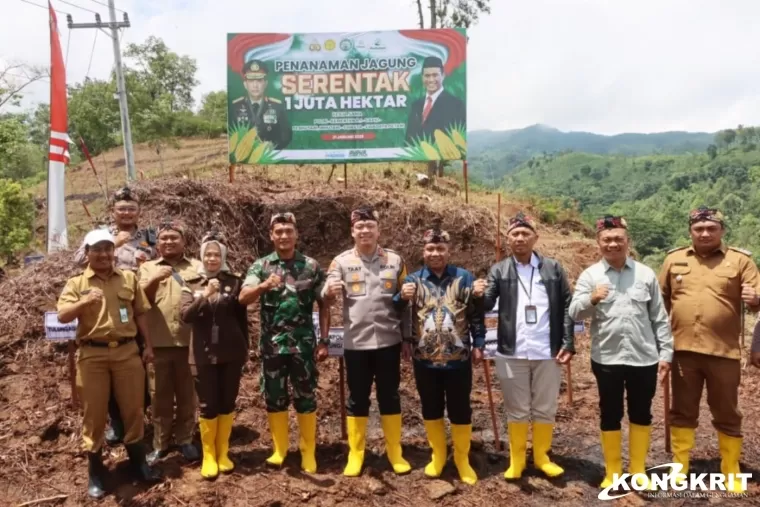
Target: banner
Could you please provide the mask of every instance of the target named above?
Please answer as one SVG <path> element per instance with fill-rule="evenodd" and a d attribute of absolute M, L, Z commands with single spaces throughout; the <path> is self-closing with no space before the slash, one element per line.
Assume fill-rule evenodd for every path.
<path fill-rule="evenodd" d="M 70 141 L 67 131 L 67 98 L 65 69 L 61 49 L 56 14 L 49 1 L 49 20 L 51 61 L 50 74 L 50 118 L 49 161 L 47 197 L 47 211 L 48 215 L 47 230 L 47 249 L 48 253 L 68 248 L 67 226 L 65 200 L 65 166 L 69 161 L 69 155 L 68 146 Z"/>
<path fill-rule="evenodd" d="M 234 164 L 265 164 L 315 162 L 405 161 L 455 160 L 466 158 L 466 33 L 464 29 L 403 30 L 351 33 L 297 34 L 227 34 L 229 161 Z"/>

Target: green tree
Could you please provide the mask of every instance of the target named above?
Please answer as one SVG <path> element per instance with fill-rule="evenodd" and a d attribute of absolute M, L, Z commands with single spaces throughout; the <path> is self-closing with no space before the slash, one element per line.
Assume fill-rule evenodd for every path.
<path fill-rule="evenodd" d="M 12 265 L 17 263 L 16 255 L 30 244 L 32 236 L 32 231 L 35 209 L 31 196 L 23 191 L 21 184 L 5 179 L 0 179 L 0 255 L 4 257 L 7 263 Z"/>
<path fill-rule="evenodd" d="M 151 36 L 142 44 L 129 44 L 123 54 L 127 57 L 133 59 L 137 68 L 129 67 L 127 73 L 134 79 L 130 79 L 132 86 L 137 81 L 152 101 L 158 100 L 161 96 L 168 95 L 171 99 L 171 111 L 190 110 L 194 102 L 192 94 L 194 88 L 199 82 L 195 77 L 197 70 L 197 64 L 195 60 L 187 56 L 180 56 L 176 53 L 170 51 L 162 39 Z"/>
<path fill-rule="evenodd" d="M 714 160 L 717 156 L 718 151 L 717 150 L 717 146 L 714 144 L 710 144 L 707 148 L 707 153 L 711 160 Z"/>
<path fill-rule="evenodd" d="M 44 169 L 45 152 L 40 147 L 36 146 L 28 141 L 28 129 L 20 115 L 8 115 L 0 119 L 0 178 L 19 180 L 32 177 Z"/>
<path fill-rule="evenodd" d="M 116 88 L 114 83 L 97 80 L 88 80 L 83 83 L 70 86 L 69 91 L 68 111 L 69 121 L 69 133 L 72 139 L 78 140 L 79 135 L 83 138 L 90 152 L 94 155 L 121 144 L 121 127 L 118 103 L 114 98 Z"/>

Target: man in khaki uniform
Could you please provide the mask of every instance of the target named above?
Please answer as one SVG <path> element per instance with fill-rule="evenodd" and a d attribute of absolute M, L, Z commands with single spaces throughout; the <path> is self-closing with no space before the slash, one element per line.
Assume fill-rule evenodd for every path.
<path fill-rule="evenodd" d="M 148 260 L 152 260 L 157 257 L 155 232 L 151 229 L 140 229 L 138 224 L 140 212 L 139 198 L 128 186 L 120 189 L 114 194 L 112 213 L 113 224 L 106 229 L 115 237 L 115 266 L 122 270 L 130 270 L 136 273 L 141 263 Z M 111 423 L 105 434 L 106 443 L 113 446 L 122 442 L 124 434 L 124 427 L 113 392 L 109 401 L 108 411 Z M 84 268 L 88 263 L 84 241 L 74 255 L 74 260 L 77 265 Z M 146 381 L 145 406 L 149 406 L 150 402 Z M 143 341 L 138 331 L 137 339 L 138 345 L 142 350 Z"/>
<path fill-rule="evenodd" d="M 192 443 L 196 403 L 193 379 L 189 363 L 189 346 L 192 327 L 181 322 L 180 309 L 182 289 L 189 283 L 200 281 L 199 269 L 203 268 L 199 260 L 188 258 L 185 254 L 185 227 L 177 221 L 166 221 L 159 227 L 158 242 L 159 259 L 142 264 L 139 274 L 140 282 L 148 298 L 155 305 L 147 315 L 154 346 L 155 361 L 148 373 L 153 410 L 154 433 L 153 450 L 147 458 L 150 464 L 167 455 L 172 434 L 172 423 L 174 422 L 174 439 L 186 460 L 195 461 L 200 458 L 200 452 Z"/>
<path fill-rule="evenodd" d="M 402 474 L 411 471 L 409 463 L 402 457 L 401 438 L 402 423 L 399 390 L 401 353 L 408 361 L 411 357 L 411 345 L 407 342 L 402 345 L 402 311 L 394 305 L 394 297 L 400 290 L 407 273 L 403 259 L 396 252 L 378 246 L 378 213 L 369 207 L 362 207 L 351 212 L 352 234 L 356 247 L 340 254 L 331 262 L 323 295 L 329 303 L 339 297 L 343 299 L 344 354 L 349 392 L 347 425 L 350 453 L 343 475 L 356 477 L 360 474 L 364 459 L 366 426 L 368 421 L 372 384 L 375 383 L 377 398 L 386 445 L 386 454 L 395 473 Z"/>
<path fill-rule="evenodd" d="M 84 239 L 88 265 L 83 273 L 69 279 L 58 301 L 58 319 L 63 324 L 78 319 L 77 342 L 79 348 L 77 366 L 77 383 L 83 404 L 83 441 L 88 454 L 88 470 L 89 474 L 88 493 L 92 498 L 101 498 L 105 494 L 103 482 L 106 471 L 101 456 L 109 397 L 112 388 L 125 424 L 126 431 L 124 442 L 133 470 L 141 480 L 155 481 L 159 477 L 146 463 L 145 452 L 141 442 L 144 431 L 143 410 L 145 373 L 135 339 L 139 327 L 145 340 L 143 359 L 147 362 L 153 361 L 153 353 L 146 317 L 150 305 L 134 274 L 113 267 L 115 240 L 107 230 L 102 229 L 89 232 Z"/>
<path fill-rule="evenodd" d="M 757 290 L 760 278 L 750 252 L 725 245 L 722 240 L 725 231 L 722 213 L 716 209 L 701 207 L 690 213 L 691 246 L 672 250 L 665 259 L 659 279 L 666 307 L 670 314 L 674 343 L 674 353 L 671 379 L 673 395 L 673 403 L 670 411 L 672 447 L 675 461 L 683 465 L 682 474 L 688 474 L 689 454 L 694 442 L 703 387 L 706 383 L 708 404 L 712 413 L 714 426 L 717 430 L 721 460 L 721 474 L 740 473 L 739 460 L 742 442 L 741 426 L 742 416 L 738 407 L 738 388 L 740 381 L 740 345 L 742 301 L 752 312 L 757 312 L 760 306 Z M 739 478 L 727 479 L 726 489 L 733 492 L 743 492 Z"/>

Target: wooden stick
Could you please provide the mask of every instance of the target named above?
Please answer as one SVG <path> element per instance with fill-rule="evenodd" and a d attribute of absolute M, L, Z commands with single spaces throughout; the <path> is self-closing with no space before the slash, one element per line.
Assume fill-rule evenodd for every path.
<path fill-rule="evenodd" d="M 663 398 L 664 404 L 664 414 L 665 436 L 665 448 L 666 452 L 670 453 L 671 451 L 670 418 L 669 416 L 670 406 L 670 372 L 668 372 L 665 377 L 664 387 L 664 394 Z"/>
<path fill-rule="evenodd" d="M 229 167 L 229 182 L 232 183 L 234 182 L 235 174 L 235 166 L 234 164 L 230 164 Z"/>
<path fill-rule="evenodd" d="M 501 257 L 501 238 L 500 234 L 501 214 L 501 194 L 500 191 L 497 195 L 497 220 L 496 243 L 496 262 L 499 262 Z"/>
<path fill-rule="evenodd" d="M 463 163 L 463 174 L 465 190 L 465 199 L 466 205 L 469 201 L 468 196 L 468 165 L 466 160 L 464 160 Z"/>
<path fill-rule="evenodd" d="M 344 163 L 344 188 L 347 189 L 347 163 Z"/>
<path fill-rule="evenodd" d="M 26 502 L 18 505 L 17 507 L 24 507 L 50 501 L 66 499 L 69 495 L 62 494 L 50 497 L 38 499 Z"/>
<path fill-rule="evenodd" d="M 331 170 L 327 180 L 328 185 L 329 184 L 336 168 L 336 165 L 338 164 L 332 164 Z"/>
<path fill-rule="evenodd" d="M 76 370 L 74 354 L 76 349 L 76 345 L 74 341 L 69 341 L 67 345 L 68 363 L 69 376 L 71 391 L 71 396 L 72 404 L 76 409 L 78 406 L 78 395 L 76 387 Z"/>
<path fill-rule="evenodd" d="M 500 440 L 497 421 L 492 393 L 490 368 L 488 360 L 484 360 L 483 363 L 484 371 L 486 382 L 488 398 L 494 436 L 495 444 L 497 451 L 501 452 L 502 448 Z"/>
<path fill-rule="evenodd" d="M 567 381 L 567 387 L 568 403 L 572 406 L 573 400 L 572 375 L 571 362 L 566 363 Z"/>
<path fill-rule="evenodd" d="M 347 440 L 347 434 L 346 421 L 347 417 L 346 410 L 345 381 L 345 374 L 344 361 L 343 357 L 339 357 L 339 372 L 340 394 L 341 425 L 341 436 L 343 440 Z"/>

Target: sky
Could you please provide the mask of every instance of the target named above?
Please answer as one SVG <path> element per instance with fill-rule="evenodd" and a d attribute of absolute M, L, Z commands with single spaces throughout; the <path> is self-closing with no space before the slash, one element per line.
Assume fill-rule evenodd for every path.
<path fill-rule="evenodd" d="M 760 0 L 491 0 L 492 12 L 468 31 L 468 130 L 506 130 L 540 123 L 566 131 L 585 131 L 605 134 L 678 130 L 711 132 L 741 124 L 760 125 L 760 46 L 757 41 L 757 21 L 760 17 Z M 116 0 L 116 7 L 128 12 L 132 27 L 124 31 L 122 44 L 142 42 L 151 35 L 162 38 L 172 51 L 195 58 L 199 67 L 197 96 L 226 87 L 226 33 L 231 32 L 341 32 L 417 28 L 416 0 L 283 0 L 246 2 L 238 0 Z M 49 41 L 46 10 L 15 0 L 0 0 L 4 14 L 0 20 L 0 61 L 49 66 Z M 95 29 L 68 30 L 64 13 L 58 15 L 69 84 L 86 77 L 106 79 L 114 63 L 111 39 Z M 103 20 L 109 19 L 105 0 L 52 0 L 55 9 L 72 14 L 76 23 L 95 21 L 93 13 L 69 5 L 74 4 L 100 13 Z M 38 82 L 29 87 L 24 105 L 49 101 L 49 82 Z M 44 6 L 47 0 L 28 0 Z"/>

